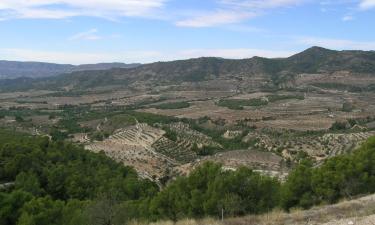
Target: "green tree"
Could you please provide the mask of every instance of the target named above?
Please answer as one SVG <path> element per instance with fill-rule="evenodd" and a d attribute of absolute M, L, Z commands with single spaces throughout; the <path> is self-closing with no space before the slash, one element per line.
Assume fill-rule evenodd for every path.
<path fill-rule="evenodd" d="M 65 204 L 65 206 L 62 212 L 62 224 L 65 225 L 89 225 L 88 221 L 88 217 L 85 210 L 89 204 L 89 202 L 88 201 L 70 200 Z"/>
<path fill-rule="evenodd" d="M 49 197 L 44 197 L 42 198 L 35 198 L 28 202 L 24 205 L 21 211 L 21 215 L 17 224 L 20 225 L 62 225 L 62 214 L 64 206 L 64 202 L 57 200 L 56 202 Z"/>
<path fill-rule="evenodd" d="M 24 205 L 24 204 L 32 199 L 32 195 L 29 193 L 24 192 L 19 190 L 15 190 L 17 191 L 14 191 L 9 194 L 4 193 L 0 193 L 0 225 L 11 225 L 16 224 L 21 213 L 21 209 Z"/>
<path fill-rule="evenodd" d="M 22 172 L 17 175 L 15 183 L 15 188 L 29 193 L 33 195 L 34 196 L 41 196 L 44 192 L 45 191 L 41 188 L 38 177 L 33 173 L 27 172 Z"/>
<path fill-rule="evenodd" d="M 281 205 L 284 209 L 288 210 L 292 207 L 296 206 L 300 207 L 307 208 L 313 205 L 313 192 L 311 183 L 312 171 L 312 165 L 310 161 L 304 161 L 291 172 L 288 177 L 287 180 L 282 187 L 281 194 Z"/>

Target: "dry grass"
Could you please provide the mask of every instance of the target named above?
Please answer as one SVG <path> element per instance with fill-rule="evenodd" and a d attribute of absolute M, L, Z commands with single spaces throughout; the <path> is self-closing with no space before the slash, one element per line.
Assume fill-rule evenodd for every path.
<path fill-rule="evenodd" d="M 298 209 L 293 210 L 289 213 L 285 213 L 279 210 L 274 211 L 268 214 L 256 216 L 249 216 L 241 218 L 237 218 L 229 219 L 224 222 L 224 225 L 281 225 L 288 224 L 292 225 L 303 224 L 314 224 L 335 223 L 335 221 L 339 221 L 351 218 L 355 220 L 375 214 L 375 195 L 371 195 L 360 199 L 349 201 L 343 201 L 335 205 L 330 205 L 313 208 L 305 211 Z"/>
<path fill-rule="evenodd" d="M 132 222 L 128 225 L 224 225 L 221 222 L 211 218 L 208 218 L 200 220 L 189 219 L 185 219 L 177 222 L 169 221 L 161 221 L 148 224 L 135 221 Z"/>
<path fill-rule="evenodd" d="M 200 220 L 187 219 L 179 221 L 175 223 L 171 221 L 162 221 L 149 224 L 133 222 L 131 225 L 298 225 L 302 224 L 303 225 L 307 224 L 312 225 L 335 225 L 348 224 L 353 221 L 355 225 L 375 225 L 375 195 L 372 195 L 350 201 L 343 201 L 335 205 L 330 205 L 317 207 L 307 210 L 294 209 L 289 213 L 285 213 L 284 211 L 277 209 L 269 213 L 261 215 L 254 215 L 243 217 L 226 219 L 222 222 L 211 218 Z"/>

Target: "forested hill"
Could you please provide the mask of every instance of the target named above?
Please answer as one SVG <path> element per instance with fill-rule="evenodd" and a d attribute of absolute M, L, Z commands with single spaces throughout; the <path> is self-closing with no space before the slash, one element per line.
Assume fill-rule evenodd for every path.
<path fill-rule="evenodd" d="M 58 225 L 96 224 L 87 219 L 97 217 L 100 221 L 102 216 L 107 216 L 106 203 L 110 205 L 147 199 L 156 195 L 158 191 L 158 186 L 147 180 L 140 180 L 133 169 L 122 165 L 108 158 L 103 154 L 97 154 L 86 151 L 81 147 L 67 143 L 57 142 L 52 142 L 45 138 L 34 137 L 5 131 L 0 132 L 0 183 L 14 183 L 14 186 L 7 190 L 0 190 L 0 225 L 6 225 L 19 224 Z M 86 212 L 91 215 L 86 218 Z"/>
<path fill-rule="evenodd" d="M 86 70 L 105 70 L 115 68 L 133 68 L 138 66 L 141 64 L 110 63 L 88 64 L 78 65 L 78 66 L 67 64 L 60 64 L 37 62 L 28 62 L 10 61 L 0 60 L 0 79 L 9 79 L 23 77 L 35 78 L 44 77 L 55 76 L 60 74 Z"/>
<path fill-rule="evenodd" d="M 19 80 L 6 80 L 0 81 L 0 91 L 22 90 L 33 89 L 52 89 L 68 87 L 79 90 L 115 85 L 126 87 L 133 86 L 151 85 L 151 86 L 168 84 L 172 85 L 179 84 L 183 82 L 200 82 L 213 81 L 219 79 L 233 80 L 238 82 L 239 84 L 246 80 L 256 80 L 262 78 L 256 85 L 260 86 L 264 83 L 277 86 L 281 83 L 286 83 L 293 80 L 298 74 L 317 74 L 315 73 L 328 74 L 344 71 L 354 75 L 359 74 L 374 76 L 375 72 L 375 51 L 338 51 L 330 50 L 318 47 L 313 47 L 300 53 L 287 58 L 270 59 L 258 57 L 247 59 L 236 60 L 217 58 L 200 58 L 167 62 L 160 62 L 142 65 L 129 69 L 117 69 L 94 71 L 82 71 L 61 75 L 53 78 L 29 80 L 24 83 Z"/>
<path fill-rule="evenodd" d="M 122 225 L 131 220 L 151 221 L 163 219 L 199 218 L 208 216 L 219 217 L 223 209 L 226 216 L 236 216 L 268 212 L 274 208 L 281 208 L 288 210 L 293 207 L 309 208 L 314 205 L 336 202 L 341 199 L 375 192 L 375 138 L 369 139 L 363 146 L 352 153 L 329 159 L 319 168 L 313 168 L 309 161 L 303 160 L 291 173 L 284 184 L 274 179 L 263 176 L 247 168 L 241 168 L 235 171 L 223 170 L 219 164 L 206 163 L 196 169 L 187 177 L 178 178 L 161 191 L 150 181 L 139 179 L 133 169 L 124 166 L 109 159 L 103 154 L 90 153 L 79 146 L 67 143 L 50 141 L 46 138 L 41 138 L 1 131 L 0 140 L 0 183 L 14 184 L 9 186 L 0 185 L 0 225 L 48 225 L 105 224 Z"/>

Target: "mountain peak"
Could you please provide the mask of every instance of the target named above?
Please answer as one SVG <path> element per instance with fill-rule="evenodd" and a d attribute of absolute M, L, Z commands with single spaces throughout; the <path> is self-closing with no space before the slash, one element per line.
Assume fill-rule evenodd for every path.
<path fill-rule="evenodd" d="M 333 50 L 332 50 L 317 46 L 313 46 L 313 47 L 306 49 L 306 50 L 294 55 L 288 58 L 293 59 L 305 59 L 313 61 L 314 59 L 319 58 L 323 58 L 335 53 L 337 52 Z"/>
<path fill-rule="evenodd" d="M 329 49 L 328 49 L 318 46 L 313 46 L 309 48 L 305 51 L 334 51 Z"/>

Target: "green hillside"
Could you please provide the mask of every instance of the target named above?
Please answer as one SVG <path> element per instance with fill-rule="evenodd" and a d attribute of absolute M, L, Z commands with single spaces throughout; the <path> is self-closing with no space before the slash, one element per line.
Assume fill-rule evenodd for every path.
<path fill-rule="evenodd" d="M 371 138 L 362 147 L 350 154 L 338 156 L 328 160 L 320 167 L 314 169 L 309 161 L 301 161 L 283 184 L 275 179 L 261 175 L 246 168 L 241 168 L 235 171 L 225 170 L 218 164 L 206 163 L 194 170 L 189 176 L 178 178 L 161 191 L 150 181 L 139 179 L 133 169 L 124 166 L 111 160 L 102 154 L 95 154 L 84 150 L 80 147 L 68 143 L 48 141 L 48 139 L 25 135 L 17 135 L 8 131 L 1 131 L 0 162 L 0 224 L 5 225 L 20 224 L 24 225 L 29 224 L 47 225 L 54 224 L 123 224 L 132 219 L 151 221 L 163 219 L 200 218 L 208 216 L 218 217 L 223 209 L 227 217 L 263 213 L 275 208 L 281 208 L 288 210 L 293 207 L 309 208 L 314 205 L 336 202 L 340 199 L 375 192 L 375 139 Z"/>

